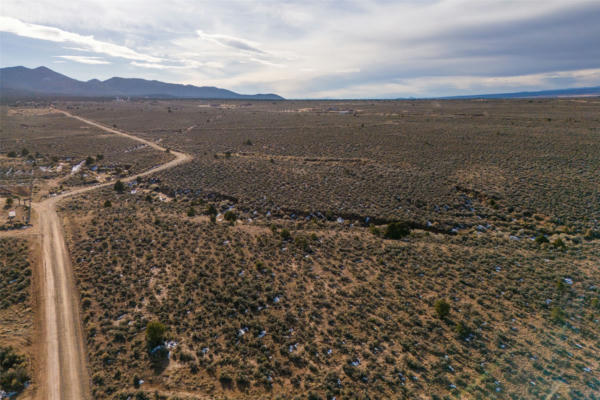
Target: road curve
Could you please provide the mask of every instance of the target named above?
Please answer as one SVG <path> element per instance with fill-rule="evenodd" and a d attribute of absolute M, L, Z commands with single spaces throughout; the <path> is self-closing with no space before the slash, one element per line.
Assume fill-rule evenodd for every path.
<path fill-rule="evenodd" d="M 31 204 L 36 213 L 42 242 L 42 270 L 38 275 L 40 279 L 40 302 L 43 342 L 43 353 L 40 367 L 46 369 L 40 373 L 40 388 L 37 398 L 52 400 L 76 400 L 91 399 L 88 371 L 86 364 L 86 355 L 79 309 L 79 298 L 73 276 L 69 253 L 65 243 L 64 234 L 56 209 L 57 202 L 62 199 L 110 185 L 112 182 L 77 189 Z M 121 131 L 116 130 L 56 108 L 55 111 L 113 134 L 117 134 L 145 144 L 159 151 L 166 151 L 166 149 L 152 142 Z M 167 169 L 191 160 L 191 156 L 183 153 L 171 151 L 175 158 L 167 163 L 159 165 L 144 172 L 122 179 L 126 181 Z"/>

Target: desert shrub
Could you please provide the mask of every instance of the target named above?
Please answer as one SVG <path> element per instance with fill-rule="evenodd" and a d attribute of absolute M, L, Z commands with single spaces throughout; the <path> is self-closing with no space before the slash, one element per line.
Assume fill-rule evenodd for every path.
<path fill-rule="evenodd" d="M 592 240 L 600 238 L 600 231 L 597 231 L 592 229 L 588 229 L 585 234 L 584 237 L 585 240 Z"/>
<path fill-rule="evenodd" d="M 467 337 L 471 332 L 470 328 L 467 326 L 462 322 L 458 322 L 455 327 L 454 329 L 459 338 L 463 339 Z"/>
<path fill-rule="evenodd" d="M 565 318 L 565 314 L 563 310 L 559 307 L 553 307 L 551 311 L 551 313 L 550 317 L 552 322 L 557 323 L 563 323 Z"/>
<path fill-rule="evenodd" d="M 103 206 L 106 208 L 108 208 L 112 206 L 112 204 L 110 200 L 107 200 L 105 201 Z"/>
<path fill-rule="evenodd" d="M 13 202 L 13 198 L 11 197 L 7 197 L 5 203 L 5 208 L 10 208 L 12 206 Z"/>
<path fill-rule="evenodd" d="M 166 331 L 165 325 L 160 322 L 156 321 L 152 321 L 147 324 L 146 331 L 146 340 L 149 348 L 151 349 L 163 343 L 164 339 L 164 335 Z"/>
<path fill-rule="evenodd" d="M 449 315 L 450 309 L 450 305 L 447 301 L 443 299 L 438 299 L 434 304 L 434 308 L 437 315 L 440 319 L 444 319 Z"/>
<path fill-rule="evenodd" d="M 28 155 L 29 154 L 29 150 L 25 148 L 24 147 L 21 151 L 21 155 L 24 157 Z"/>
<path fill-rule="evenodd" d="M 114 190 L 119 193 L 123 193 L 124 189 L 125 191 L 125 187 L 124 183 L 120 180 L 117 180 L 117 181 L 114 186 Z"/>
<path fill-rule="evenodd" d="M 205 212 L 206 215 L 212 215 L 216 216 L 217 214 L 217 210 L 213 204 L 209 204 Z"/>
<path fill-rule="evenodd" d="M 224 219 L 228 221 L 233 223 L 234 222 L 237 220 L 237 215 L 235 212 L 231 211 L 227 211 L 224 215 Z"/>
<path fill-rule="evenodd" d="M 555 248 L 567 249 L 566 248 L 566 246 L 564 242 L 561 238 L 558 238 L 552 242 L 552 246 Z"/>
<path fill-rule="evenodd" d="M 94 157 L 88 156 L 85 161 L 85 164 L 88 166 L 92 165 L 95 161 Z"/>
<path fill-rule="evenodd" d="M 289 230 L 284 228 L 284 229 L 281 230 L 280 234 L 282 239 L 285 240 L 289 240 L 291 238 L 291 234 L 290 234 Z"/>
<path fill-rule="evenodd" d="M 548 243 L 550 241 L 543 235 L 541 234 L 536 237 L 535 242 L 538 244 Z"/>
<path fill-rule="evenodd" d="M 0 390 L 7 392 L 19 392 L 23 390 L 27 381 L 29 381 L 29 377 L 27 373 L 27 363 L 25 357 L 16 353 L 12 347 L 4 347 L 0 346 Z"/>
<path fill-rule="evenodd" d="M 400 239 L 410 234 L 410 227 L 407 223 L 403 222 L 395 222 L 389 224 L 386 228 L 384 236 L 389 239 Z"/>
<path fill-rule="evenodd" d="M 378 236 L 382 235 L 381 234 L 381 230 L 376 226 L 372 224 L 369 226 L 369 230 L 373 235 Z"/>
<path fill-rule="evenodd" d="M 196 214 L 195 209 L 192 207 L 190 207 L 187 212 L 188 217 L 194 217 Z"/>
<path fill-rule="evenodd" d="M 299 248 L 306 252 L 308 252 L 311 250 L 310 247 L 309 242 L 306 237 L 302 236 L 297 236 L 294 240 L 295 245 Z"/>
<path fill-rule="evenodd" d="M 17 153 L 15 151 L 11 151 L 7 153 L 7 156 L 10 158 L 15 158 L 17 157 Z"/>

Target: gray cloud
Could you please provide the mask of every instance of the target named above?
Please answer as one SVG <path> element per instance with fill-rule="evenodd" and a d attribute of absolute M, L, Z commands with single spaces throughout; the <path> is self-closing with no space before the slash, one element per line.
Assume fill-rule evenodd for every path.
<path fill-rule="evenodd" d="M 295 0 L 269 3 L 238 0 L 198 4 L 192 0 L 175 0 L 169 3 L 135 0 L 107 6 L 103 0 L 84 0 L 65 8 L 51 0 L 39 0 L 40 13 L 32 14 L 24 3 L 9 3 L 2 13 L 22 23 L 16 35 L 74 45 L 90 53 L 88 57 L 105 56 L 126 58 L 129 62 L 97 66 L 114 74 L 158 78 L 169 81 L 220 86 L 243 92 L 272 91 L 288 97 L 358 97 L 461 94 L 481 90 L 493 92 L 521 88 L 536 89 L 588 85 L 600 76 L 600 47 L 596 43 L 600 35 L 600 2 L 583 0 L 530 2 L 495 0 L 452 0 L 358 1 L 332 2 Z"/>

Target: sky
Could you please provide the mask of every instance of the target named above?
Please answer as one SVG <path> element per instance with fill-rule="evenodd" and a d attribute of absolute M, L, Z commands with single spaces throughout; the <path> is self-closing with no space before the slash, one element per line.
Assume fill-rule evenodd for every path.
<path fill-rule="evenodd" d="M 78 80 L 105 79 L 115 76 L 155 79 L 167 82 L 221 87 L 241 93 L 276 93 L 288 98 L 383 98 L 447 96 L 593 86 L 600 85 L 600 1 L 562 0 L 397 0 L 357 1 L 309 0 L 272 1 L 126 0 L 28 1 L 2 0 L 0 4 L 0 66 L 48 67 Z"/>

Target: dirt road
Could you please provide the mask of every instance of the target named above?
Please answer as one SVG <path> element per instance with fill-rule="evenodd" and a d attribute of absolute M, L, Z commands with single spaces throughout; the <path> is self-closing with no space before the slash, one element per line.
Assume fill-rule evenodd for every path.
<path fill-rule="evenodd" d="M 43 351 L 39 364 L 44 370 L 38 374 L 40 382 L 37 398 L 52 400 L 79 400 L 91 398 L 86 361 L 86 356 L 79 307 L 79 298 L 74 281 L 70 259 L 64 238 L 64 234 L 56 208 L 57 202 L 62 199 L 113 184 L 105 183 L 98 185 L 75 189 L 32 205 L 37 217 L 38 228 L 42 242 L 42 269 L 38 275 L 40 282 L 40 301 L 43 341 L 42 345 Z M 159 151 L 165 151 L 166 149 L 154 143 L 71 114 L 61 110 L 56 111 L 111 133 L 121 135 L 145 144 Z M 171 152 L 175 158 L 168 162 L 136 175 L 123 179 L 127 181 L 163 170 L 191 160 L 191 156 L 177 152 Z"/>

